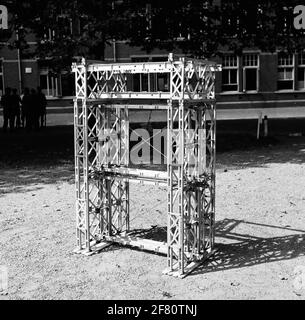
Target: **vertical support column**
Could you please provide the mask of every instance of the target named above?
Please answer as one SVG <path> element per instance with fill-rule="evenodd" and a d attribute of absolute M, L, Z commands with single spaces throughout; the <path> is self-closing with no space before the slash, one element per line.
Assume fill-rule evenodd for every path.
<path fill-rule="evenodd" d="M 215 132 L 216 116 L 215 104 L 212 100 L 210 103 L 206 103 L 204 111 L 203 124 L 206 129 L 206 148 L 207 152 L 206 157 L 207 158 L 205 172 L 204 177 L 205 175 L 206 182 L 205 186 L 202 191 L 202 201 L 201 201 L 204 212 L 203 211 L 204 216 L 202 228 L 203 228 L 205 250 L 209 252 L 213 251 L 215 233 L 214 228 L 215 230 L 215 158 L 216 154 L 215 141 L 216 130 Z"/>
<path fill-rule="evenodd" d="M 129 163 L 129 119 L 128 106 L 125 106 L 122 110 L 121 133 L 122 149 L 121 164 L 124 166 L 128 167 Z M 125 226 L 125 230 L 129 232 L 130 226 L 130 211 L 129 202 L 130 204 L 129 197 L 130 197 L 129 192 L 129 181 L 127 180 L 122 181 L 124 191 L 122 194 L 122 209 L 124 212 L 124 218 L 123 225 Z"/>
<path fill-rule="evenodd" d="M 100 168 L 107 164 L 107 151 L 108 153 L 107 146 L 106 138 L 107 128 L 107 109 L 105 105 L 99 105 L 99 115 L 97 127 L 98 138 L 97 159 L 97 167 Z M 99 212 L 100 218 L 100 232 L 102 236 L 108 233 L 108 204 L 107 199 L 108 195 L 107 188 L 107 181 L 102 175 L 99 179 L 99 194 L 100 208 Z"/>
<path fill-rule="evenodd" d="M 168 268 L 163 272 L 166 274 L 171 274 L 180 276 L 184 274 L 185 261 L 184 244 L 185 246 L 184 235 L 184 229 L 185 225 L 184 216 L 185 212 L 184 181 L 185 139 L 184 97 L 185 85 L 185 62 L 182 58 L 177 64 L 172 63 L 173 68 L 171 74 L 170 82 L 171 94 L 171 99 L 168 104 L 168 162 L 167 166 L 168 170 L 168 241 Z M 173 259 L 177 260 L 175 265 Z M 178 125 L 177 129 L 174 128 Z"/>
<path fill-rule="evenodd" d="M 79 112 L 79 102 L 77 98 L 74 101 L 74 137 L 75 145 L 74 143 L 75 151 L 75 176 L 76 198 L 76 226 L 77 244 L 78 250 L 83 250 L 83 239 L 84 233 L 83 228 L 84 200 L 82 197 L 82 180 L 81 182 L 82 177 L 83 157 L 84 155 L 82 150 L 83 144 L 83 129 L 82 122 L 83 118 L 81 112 Z M 78 76 L 76 72 L 75 77 Z"/>
<path fill-rule="evenodd" d="M 200 109 L 199 107 L 197 113 L 198 133 L 198 156 L 197 160 L 198 164 L 198 176 L 200 176 L 203 174 L 206 167 L 206 129 L 203 122 L 204 120 L 205 113 L 203 112 L 203 108 L 201 105 Z"/>
<path fill-rule="evenodd" d="M 122 148 L 123 144 L 122 139 L 122 114 L 121 109 L 120 107 L 116 107 L 115 114 L 116 112 L 116 117 L 117 119 L 115 127 L 116 143 L 116 148 L 117 156 L 116 161 L 118 166 L 121 166 L 122 164 L 123 151 Z M 117 215 L 117 229 L 118 231 L 122 231 L 123 225 L 123 219 L 124 219 L 123 215 L 123 211 L 122 200 L 124 192 L 123 186 L 123 182 L 120 180 L 116 180 L 117 186 L 117 192 L 115 202 L 116 209 Z"/>
<path fill-rule="evenodd" d="M 112 197 L 111 193 L 112 187 L 112 181 L 107 179 L 106 182 L 106 209 L 107 215 L 108 235 L 111 236 L 113 232 L 112 211 Z"/>
<path fill-rule="evenodd" d="M 129 133 L 128 110 L 128 105 L 123 108 L 119 107 L 112 108 L 111 104 L 102 108 L 101 113 L 102 122 L 99 137 L 100 142 L 99 161 L 99 165 L 107 167 L 113 165 L 127 167 L 129 163 Z M 101 202 L 101 214 L 104 222 L 102 234 L 110 236 L 129 230 L 129 184 L 128 180 L 112 177 L 107 178 L 103 176 L 100 179 L 100 184 L 103 191 Z"/>
<path fill-rule="evenodd" d="M 185 83 L 185 77 L 184 72 L 190 72 L 190 70 L 184 71 L 185 65 L 181 68 L 173 63 L 173 71 L 171 75 L 171 93 L 172 99 L 168 106 L 168 268 L 163 272 L 170 275 L 183 277 L 190 272 L 211 254 L 214 242 L 215 196 L 215 129 L 216 115 L 213 92 L 214 86 L 208 88 L 207 96 L 202 99 L 212 99 L 207 102 L 202 101 L 199 106 L 194 104 L 198 98 L 196 98 L 185 105 L 184 101 Z M 196 79 L 199 83 L 212 75 L 203 73 Z M 194 98 L 189 95 L 190 100 Z"/>
<path fill-rule="evenodd" d="M 211 199 L 212 197 L 211 204 L 211 219 L 210 217 L 211 223 L 210 229 L 211 235 L 211 249 L 213 249 L 215 240 L 215 208 L 216 186 L 216 165 L 215 167 L 216 161 L 216 113 L 215 102 L 211 103 L 211 135 L 211 150 L 212 158 L 211 179 Z"/>
<path fill-rule="evenodd" d="M 198 134 L 198 156 L 197 160 L 198 164 L 198 178 L 204 177 L 206 170 L 206 135 L 205 118 L 205 114 L 204 110 L 201 105 L 197 112 Z M 197 249 L 199 255 L 205 248 L 205 227 L 204 204 L 204 196 L 205 198 L 204 191 L 197 187 L 196 194 L 197 207 L 198 221 L 198 245 Z"/>
<path fill-rule="evenodd" d="M 109 212 L 111 215 L 111 230 L 116 234 L 129 230 L 129 181 L 124 180 L 113 177 L 110 184 L 107 187 L 112 189 L 108 191 L 109 197 L 108 201 L 109 203 Z M 128 166 L 129 160 L 129 132 L 128 111 L 128 107 L 120 108 L 122 107 L 116 107 L 112 112 L 115 116 L 115 121 L 113 125 L 110 122 L 110 118 L 107 119 L 111 128 L 111 136 L 117 138 L 111 142 L 111 149 L 114 149 L 111 155 L 110 163 L 123 167 Z"/>
<path fill-rule="evenodd" d="M 84 139 L 84 158 L 83 165 L 84 179 L 84 183 L 85 215 L 85 247 L 86 252 L 90 252 L 91 248 L 90 247 L 91 234 L 90 225 L 89 200 L 89 174 L 88 169 L 89 171 L 88 161 L 89 163 L 88 145 L 89 141 L 88 140 L 88 118 L 87 95 L 87 70 L 86 65 L 84 60 L 83 72 L 84 72 L 83 86 L 84 96 L 82 100 L 82 109 L 84 129 L 83 139 Z"/>
<path fill-rule="evenodd" d="M 112 184 L 113 186 L 112 180 L 104 179 L 103 178 L 105 185 L 105 209 L 107 224 L 107 233 L 110 237 L 112 234 L 113 229 L 112 226 Z M 104 134 L 105 134 L 107 143 L 106 154 L 105 165 L 107 166 L 108 164 L 113 162 L 112 155 L 112 151 L 113 145 L 112 147 L 111 132 L 111 109 L 107 107 L 106 109 L 105 107 L 105 130 Z M 107 72 L 107 76 L 108 78 L 108 74 Z"/>
<path fill-rule="evenodd" d="M 102 108 L 101 104 L 96 107 L 96 115 L 95 113 L 96 121 L 96 141 L 95 139 L 96 147 L 96 165 L 97 169 L 100 165 L 100 156 L 101 150 L 100 146 L 99 139 L 101 132 L 102 129 L 103 131 L 103 123 Z M 103 234 L 104 228 L 105 221 L 104 223 L 103 210 L 103 200 L 104 192 L 103 183 L 100 178 L 96 182 L 98 193 L 97 207 L 99 223 L 99 233 L 102 237 Z"/>
<path fill-rule="evenodd" d="M 174 118 L 174 113 L 172 100 L 168 101 L 167 116 L 167 168 L 168 177 L 167 184 L 167 236 L 168 253 L 167 255 L 168 269 L 169 273 L 173 271 L 174 250 L 173 250 L 175 226 L 174 221 L 177 219 L 174 213 L 173 196 L 173 186 L 175 182 L 173 162 L 174 154 L 174 148 L 176 148 L 175 142 L 174 131 L 174 126 L 173 122 Z M 167 271 L 165 269 L 165 274 Z"/>
<path fill-rule="evenodd" d="M 179 225 L 179 248 L 178 265 L 178 269 L 179 275 L 183 275 L 184 273 L 185 256 L 184 255 L 184 239 L 185 231 L 184 233 L 185 219 L 185 210 L 188 210 L 185 207 L 187 198 L 185 198 L 184 185 L 184 180 L 185 178 L 184 173 L 185 150 L 185 129 L 184 108 L 183 95 L 182 98 L 179 102 L 179 126 L 178 131 L 179 129 L 178 147 L 179 151 L 178 156 L 179 165 L 178 163 L 178 203 Z M 184 80 L 184 71 L 183 73 L 183 82 Z"/>
<path fill-rule="evenodd" d="M 87 115 L 87 108 L 86 104 L 87 98 L 87 73 L 85 60 L 83 60 L 81 65 L 74 68 L 75 75 L 76 97 L 74 104 L 74 121 L 75 155 L 75 171 L 76 193 L 76 216 L 77 222 L 76 229 L 78 250 L 83 250 L 90 251 L 90 233 L 89 210 L 89 197 L 88 174 L 88 138 Z"/>

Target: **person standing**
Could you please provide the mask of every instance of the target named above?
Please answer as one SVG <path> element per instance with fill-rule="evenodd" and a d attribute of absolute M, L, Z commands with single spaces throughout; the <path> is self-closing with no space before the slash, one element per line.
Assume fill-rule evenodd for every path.
<path fill-rule="evenodd" d="M 17 129 L 20 128 L 20 105 L 21 101 L 20 97 L 17 92 L 17 89 L 13 89 L 13 93 L 11 97 L 12 103 L 12 109 L 13 115 L 12 113 L 13 121 L 13 122 Z"/>
<path fill-rule="evenodd" d="M 45 96 L 40 87 L 38 87 L 37 90 L 37 99 L 39 106 L 39 114 L 40 126 L 41 128 L 45 126 L 46 126 L 46 111 L 47 101 Z"/>
<path fill-rule="evenodd" d="M 1 100 L 1 104 L 3 108 L 3 131 L 6 132 L 9 124 L 10 130 L 13 130 L 12 111 L 11 90 L 10 88 L 6 88 L 5 90 L 5 94 L 2 96 Z"/>
<path fill-rule="evenodd" d="M 22 126 L 27 128 L 29 131 L 31 127 L 30 110 L 31 101 L 30 96 L 30 92 L 28 88 L 25 88 L 24 90 L 24 94 L 22 98 L 21 107 L 21 118 Z"/>

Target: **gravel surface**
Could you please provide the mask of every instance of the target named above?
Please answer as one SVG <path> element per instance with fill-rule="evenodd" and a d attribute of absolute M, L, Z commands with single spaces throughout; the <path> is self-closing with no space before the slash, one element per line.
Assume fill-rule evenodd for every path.
<path fill-rule="evenodd" d="M 28 146 L 25 142 L 10 162 L 2 153 L 0 176 L 0 265 L 7 266 L 9 274 L 8 295 L 0 295 L 0 299 L 305 299 L 305 285 L 300 286 L 298 270 L 305 270 L 305 220 L 304 216 L 305 198 L 305 137 L 282 138 L 268 141 L 262 145 L 239 149 L 234 146 L 232 150 L 219 150 L 217 159 L 216 238 L 217 253 L 210 261 L 204 264 L 183 280 L 161 275 L 166 266 L 166 257 L 118 246 L 112 246 L 98 254 L 89 257 L 73 253 L 76 243 L 75 237 L 74 178 L 73 153 L 70 143 L 71 131 L 61 142 L 61 149 L 55 147 L 59 140 L 56 134 L 51 135 L 51 146 L 46 157 L 45 149 L 38 154 L 36 149 L 27 150 Z M 137 226 L 155 225 L 162 226 L 166 225 L 166 193 L 165 188 L 133 185 L 131 191 L 132 225 Z M 18 152 L 24 152 L 25 156 L 18 162 Z"/>

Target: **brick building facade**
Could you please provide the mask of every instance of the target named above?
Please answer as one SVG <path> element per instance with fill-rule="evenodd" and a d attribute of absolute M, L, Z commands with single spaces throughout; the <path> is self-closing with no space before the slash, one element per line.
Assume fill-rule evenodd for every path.
<path fill-rule="evenodd" d="M 218 105 L 219 108 L 272 108 L 305 106 L 305 53 L 289 54 L 279 53 L 281 52 L 270 53 L 262 52 L 258 50 L 245 50 L 242 56 L 237 56 L 230 52 L 224 52 L 223 56 L 213 59 L 222 65 L 222 72 L 217 73 L 216 89 Z M 106 47 L 105 61 L 109 62 L 154 61 L 163 61 L 167 59 L 168 52 L 159 50 L 155 50 L 148 54 L 135 47 L 130 47 L 124 42 L 114 42 L 111 46 Z M 179 55 L 181 52 L 175 52 Z"/>
<path fill-rule="evenodd" d="M 218 104 L 218 108 L 274 108 L 303 106 L 305 102 L 305 54 L 301 53 L 294 54 L 272 53 L 265 53 L 258 50 L 245 50 L 242 56 L 237 56 L 229 52 L 225 52 L 222 57 L 216 58 L 217 62 L 222 64 L 222 71 L 217 74 L 216 88 Z M 0 45 L 0 95 L 6 87 L 16 88 L 21 92 L 25 87 L 32 88 L 41 87 L 49 100 L 60 101 L 71 100 L 74 94 L 74 79 L 72 74 L 64 71 L 59 74 L 54 74 L 48 67 L 48 62 L 24 58 L 22 53 L 15 49 L 9 49 L 7 42 Z M 105 59 L 106 63 L 116 62 L 149 61 L 162 61 L 167 60 L 168 52 L 156 49 L 148 54 L 137 47 L 130 47 L 123 41 L 113 41 L 112 45 L 107 45 L 105 51 Z M 134 81 L 134 90 L 148 90 L 148 79 L 140 78 Z M 159 77 L 152 80 L 155 90 L 166 90 L 166 78 Z M 36 44 L 34 35 L 28 35 L 27 40 L 30 52 Z M 182 52 L 173 52 L 178 55 Z M 14 33 L 13 40 L 17 37 Z"/>

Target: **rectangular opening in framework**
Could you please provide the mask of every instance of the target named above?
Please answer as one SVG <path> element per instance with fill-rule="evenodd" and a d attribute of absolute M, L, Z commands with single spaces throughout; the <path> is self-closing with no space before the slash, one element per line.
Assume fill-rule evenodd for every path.
<path fill-rule="evenodd" d="M 163 254 L 167 254 L 167 192 L 166 187 L 157 187 L 149 185 L 136 184 L 132 183 L 129 186 L 129 202 L 128 215 L 126 218 L 126 223 L 121 230 L 112 230 L 114 234 L 106 235 L 104 239 L 113 242 L 138 248 L 144 250 L 151 251 Z M 121 215 L 122 211 L 117 213 L 117 215 Z M 114 225 L 116 223 L 113 219 Z"/>

